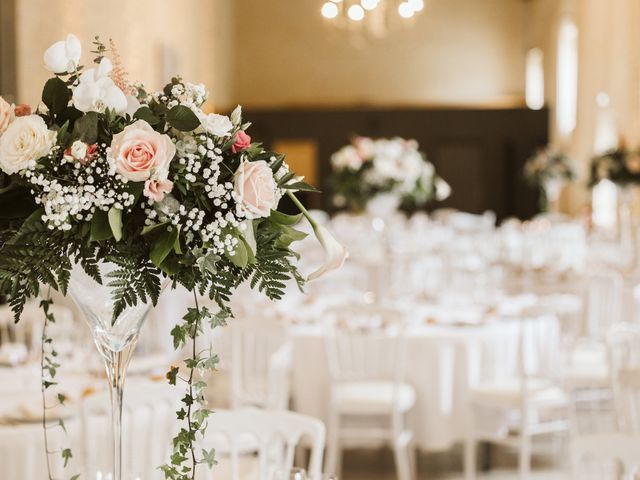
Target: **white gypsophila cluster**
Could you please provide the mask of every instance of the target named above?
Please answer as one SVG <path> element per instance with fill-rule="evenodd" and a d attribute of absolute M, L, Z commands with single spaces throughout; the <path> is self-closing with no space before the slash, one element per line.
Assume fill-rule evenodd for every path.
<path fill-rule="evenodd" d="M 171 108 L 177 105 L 182 105 L 187 107 L 197 114 L 201 113 L 201 107 L 208 97 L 208 92 L 203 84 L 195 84 L 187 82 L 172 85 L 170 96 L 161 91 L 153 93 L 152 96 L 157 101 L 166 105 Z"/>
<path fill-rule="evenodd" d="M 71 221 L 90 221 L 96 210 L 107 211 L 113 207 L 125 211 L 135 203 L 134 195 L 118 187 L 110 173 L 111 168 L 106 160 L 100 157 L 96 158 L 89 164 L 83 167 L 80 162 L 63 157 L 60 164 L 72 163 L 76 176 L 76 184 L 71 185 L 57 179 L 49 177 L 35 171 L 28 171 L 23 175 L 33 187 L 31 191 L 35 196 L 36 203 L 44 208 L 42 219 L 47 225 L 49 229 L 70 230 L 72 226 Z M 53 167 L 54 174 L 60 167 Z M 42 193 L 36 195 L 36 190 Z"/>
<path fill-rule="evenodd" d="M 216 209 L 213 222 L 205 220 L 206 212 L 196 207 L 189 209 L 182 205 L 171 195 L 167 195 L 164 200 L 155 203 L 149 202 L 145 212 L 147 216 L 145 221 L 146 225 L 168 222 L 175 226 L 180 226 L 182 232 L 186 233 L 185 238 L 199 239 L 210 244 L 214 253 L 220 255 L 227 253 L 234 254 L 238 243 L 238 239 L 229 233 L 229 229 L 240 227 L 244 214 L 239 207 L 239 203 L 232 182 L 219 183 L 220 166 L 223 161 L 222 151 L 211 136 L 204 134 L 194 136 L 185 135 L 176 144 L 178 158 L 177 162 L 185 168 L 178 174 L 188 183 L 202 182 L 208 198 Z M 196 243 L 187 246 L 195 247 Z"/>

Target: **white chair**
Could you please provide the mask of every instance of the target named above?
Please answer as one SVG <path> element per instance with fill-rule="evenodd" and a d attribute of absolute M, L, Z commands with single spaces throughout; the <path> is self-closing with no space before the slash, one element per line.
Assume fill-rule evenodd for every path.
<path fill-rule="evenodd" d="M 325 427 L 319 420 L 296 413 L 284 411 L 267 411 L 256 409 L 241 409 L 237 410 L 217 410 L 213 415 L 202 444 L 205 449 L 215 448 L 218 465 L 210 469 L 203 465 L 197 469 L 198 478 L 205 480 L 239 480 L 243 479 L 260 480 L 270 480 L 289 479 L 289 472 L 293 469 L 296 445 L 310 446 L 311 452 L 307 470 L 312 480 L 320 479 L 325 438 Z M 245 463 L 254 463 L 254 468 L 247 468 Z M 248 470 L 253 474 L 241 475 L 243 470 Z"/>
<path fill-rule="evenodd" d="M 554 372 L 560 373 L 557 360 L 558 342 L 548 336 L 546 329 L 538 327 L 537 323 L 545 320 L 543 318 L 522 319 L 518 324 L 518 337 L 516 371 L 514 376 L 483 382 L 470 390 L 470 411 L 469 428 L 465 442 L 464 462 L 465 478 L 469 480 L 476 478 L 476 444 L 480 441 L 500 444 L 517 448 L 519 456 L 519 475 L 522 480 L 528 479 L 530 471 L 532 437 L 544 434 L 551 434 L 567 430 L 568 426 L 568 397 L 560 386 Z"/>
<path fill-rule="evenodd" d="M 291 358 L 290 346 L 288 342 L 285 326 L 274 314 L 269 314 L 263 309 L 255 319 L 245 314 L 231 322 L 231 383 L 230 400 L 232 408 L 249 407 L 257 407 L 271 409 L 287 409 L 289 400 L 289 377 Z"/>
<path fill-rule="evenodd" d="M 123 431 L 123 478 L 139 478 L 148 480 L 165 478 L 157 468 L 168 460 L 171 447 L 171 440 L 176 429 L 175 412 L 179 405 L 179 400 L 184 391 L 164 383 L 152 383 L 143 385 L 130 385 L 125 389 L 124 398 L 122 427 Z M 111 414 L 108 391 L 86 397 L 80 405 L 84 469 L 85 473 L 82 478 L 96 478 L 97 471 L 105 475 L 111 471 Z"/>
<path fill-rule="evenodd" d="M 402 380 L 405 369 L 404 356 L 406 350 L 402 313 L 394 309 L 388 309 L 375 305 L 338 307 L 330 311 L 329 326 L 325 337 L 326 351 L 331 379 L 327 452 L 325 469 L 330 473 L 340 474 L 342 447 L 353 445 L 364 446 L 387 444 L 394 450 L 398 480 L 409 480 L 415 477 L 415 461 L 412 449 L 412 432 L 406 425 L 404 416 L 412 409 L 416 401 L 416 389 Z"/>
<path fill-rule="evenodd" d="M 632 480 L 640 470 L 640 326 L 636 324 L 619 324 L 611 328 L 607 338 L 609 358 L 611 369 L 611 384 L 613 388 L 615 421 L 613 427 L 606 431 L 585 432 L 577 432 L 572 441 L 571 449 L 573 474 L 576 479 L 584 479 L 584 462 L 597 461 L 596 467 L 589 465 L 591 470 L 598 469 L 603 478 L 602 468 L 622 466 L 622 472 L 624 480 Z"/>
<path fill-rule="evenodd" d="M 586 317 L 582 335 L 575 340 L 569 358 L 569 364 L 567 374 L 568 382 L 578 401 L 590 401 L 594 398 L 599 398 L 605 402 L 610 396 L 610 376 L 607 355 L 606 336 L 609 329 L 614 325 L 621 321 L 623 286 L 623 280 L 620 273 L 604 271 L 589 276 L 586 292 Z"/>

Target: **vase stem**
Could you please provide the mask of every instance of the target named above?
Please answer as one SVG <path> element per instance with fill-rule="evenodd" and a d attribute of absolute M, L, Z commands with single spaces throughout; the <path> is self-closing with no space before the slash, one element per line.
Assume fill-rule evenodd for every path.
<path fill-rule="evenodd" d="M 112 423 L 111 427 L 112 445 L 112 480 L 122 480 L 122 424 L 123 392 L 127 368 L 133 351 L 135 347 L 136 341 L 134 340 L 121 351 L 115 351 L 104 348 L 100 349 L 104 360 L 109 384 L 109 389 L 111 405 Z"/>

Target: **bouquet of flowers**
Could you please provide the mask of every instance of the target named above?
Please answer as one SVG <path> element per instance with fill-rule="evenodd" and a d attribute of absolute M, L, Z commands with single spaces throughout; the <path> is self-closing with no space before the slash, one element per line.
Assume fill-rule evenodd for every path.
<path fill-rule="evenodd" d="M 589 186 L 594 186 L 602 180 L 606 179 L 622 186 L 640 183 L 640 150 L 630 150 L 624 147 L 620 147 L 596 156 L 591 160 Z"/>
<path fill-rule="evenodd" d="M 527 160 L 524 167 L 524 175 L 526 180 L 533 185 L 539 187 L 540 191 L 540 203 L 543 210 L 547 208 L 550 203 L 555 203 L 560 196 L 561 190 L 565 183 L 572 181 L 575 177 L 575 172 L 571 161 L 569 157 L 560 152 L 555 151 L 549 148 L 541 148 L 534 155 Z"/>
<path fill-rule="evenodd" d="M 393 198 L 397 204 L 411 210 L 423 207 L 433 199 L 445 200 L 451 193 L 449 185 L 435 173 L 435 168 L 418 148 L 416 140 L 406 140 L 398 137 L 389 139 L 373 139 L 366 137 L 355 137 L 350 144 L 343 147 L 331 156 L 332 174 L 330 181 L 332 188 L 334 205 L 339 208 L 346 208 L 356 211 L 364 211 L 368 203 L 377 197 Z"/>
<path fill-rule="evenodd" d="M 239 106 L 228 116 L 203 111 L 202 106 L 208 96 L 204 86 L 174 78 L 161 91 L 147 92 L 142 85 L 129 83 L 113 43 L 105 45 L 96 36 L 93 67 L 81 66 L 81 43 L 73 34 L 49 47 L 44 56 L 45 67 L 55 75 L 44 84 L 41 103 L 33 113 L 28 105 L 11 105 L 0 98 L 0 294 L 6 294 L 18 320 L 27 298 L 39 296 L 42 284 L 65 293 L 76 267 L 97 284 L 111 287 L 113 325 L 127 309 L 148 302 L 155 304 L 164 284 L 181 285 L 194 292 L 196 308 L 191 308 L 171 332 L 177 349 L 192 341 L 194 355 L 185 361 L 186 377 L 174 366 L 167 375 L 171 384 L 187 377 L 187 394 L 178 416 L 186 425 L 174 440 L 172 462 L 162 467 L 167 478 L 190 479 L 197 463 L 212 463 L 211 453 L 195 451 L 196 435 L 206 423 L 208 411 L 204 406 L 204 386 L 193 373 L 215 367 L 216 355 L 201 353 L 194 346 L 205 325 L 223 325 L 232 314 L 228 297 L 245 280 L 274 300 L 282 297 L 287 279 L 301 284 L 341 265 L 347 253 L 322 226 L 317 225 L 294 195 L 294 191 L 314 189 L 288 169 L 283 156 L 266 150 L 250 138 Z M 306 235 L 293 227 L 304 215 L 327 253 L 324 265 L 306 278 L 298 272 L 292 244 Z M 300 215 L 286 215 L 277 210 L 278 202 L 287 194 L 300 209 Z M 207 295 L 220 309 L 216 313 L 197 306 L 198 296 Z M 47 389 L 53 382 L 44 378 L 44 370 L 55 376 L 55 361 L 49 355 L 44 363 L 43 382 Z M 47 300 L 41 302 L 48 320 L 53 321 Z M 105 276 L 100 266 L 107 261 L 112 267 Z"/>

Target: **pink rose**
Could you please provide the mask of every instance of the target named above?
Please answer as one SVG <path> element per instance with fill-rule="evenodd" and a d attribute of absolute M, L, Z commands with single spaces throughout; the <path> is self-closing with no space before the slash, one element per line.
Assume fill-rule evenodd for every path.
<path fill-rule="evenodd" d="M 0 97 L 0 134 L 3 133 L 14 118 L 14 107 L 3 99 L 4 98 Z"/>
<path fill-rule="evenodd" d="M 232 147 L 232 152 L 235 153 L 241 152 L 249 148 L 251 144 L 251 137 L 242 130 L 241 130 L 236 133 L 234 140 L 234 143 Z"/>
<path fill-rule="evenodd" d="M 118 173 L 129 180 L 134 181 L 144 181 L 150 178 L 153 172 L 162 172 L 167 171 L 168 167 L 176 152 L 175 146 L 169 136 L 156 132 L 145 120 L 139 120 L 124 129 L 121 133 L 114 135 L 111 145 L 111 151 L 110 156 L 115 160 Z"/>
<path fill-rule="evenodd" d="M 165 195 L 171 192 L 173 188 L 173 182 L 166 179 L 162 180 L 154 179 L 148 179 L 145 183 L 143 194 L 148 198 L 154 201 L 158 202 L 164 199 Z"/>
<path fill-rule="evenodd" d="M 26 104 L 23 103 L 23 104 L 16 105 L 14 110 L 15 112 L 16 117 L 20 117 L 24 116 L 31 115 L 32 111 L 32 109 L 30 105 Z"/>
<path fill-rule="evenodd" d="M 265 217 L 269 216 L 271 209 L 275 208 L 277 203 L 276 198 L 276 184 L 271 169 L 264 160 L 252 162 L 245 162 L 241 163 L 234 175 L 234 191 L 238 196 L 240 203 L 244 208 L 246 217 L 250 219 Z"/>

